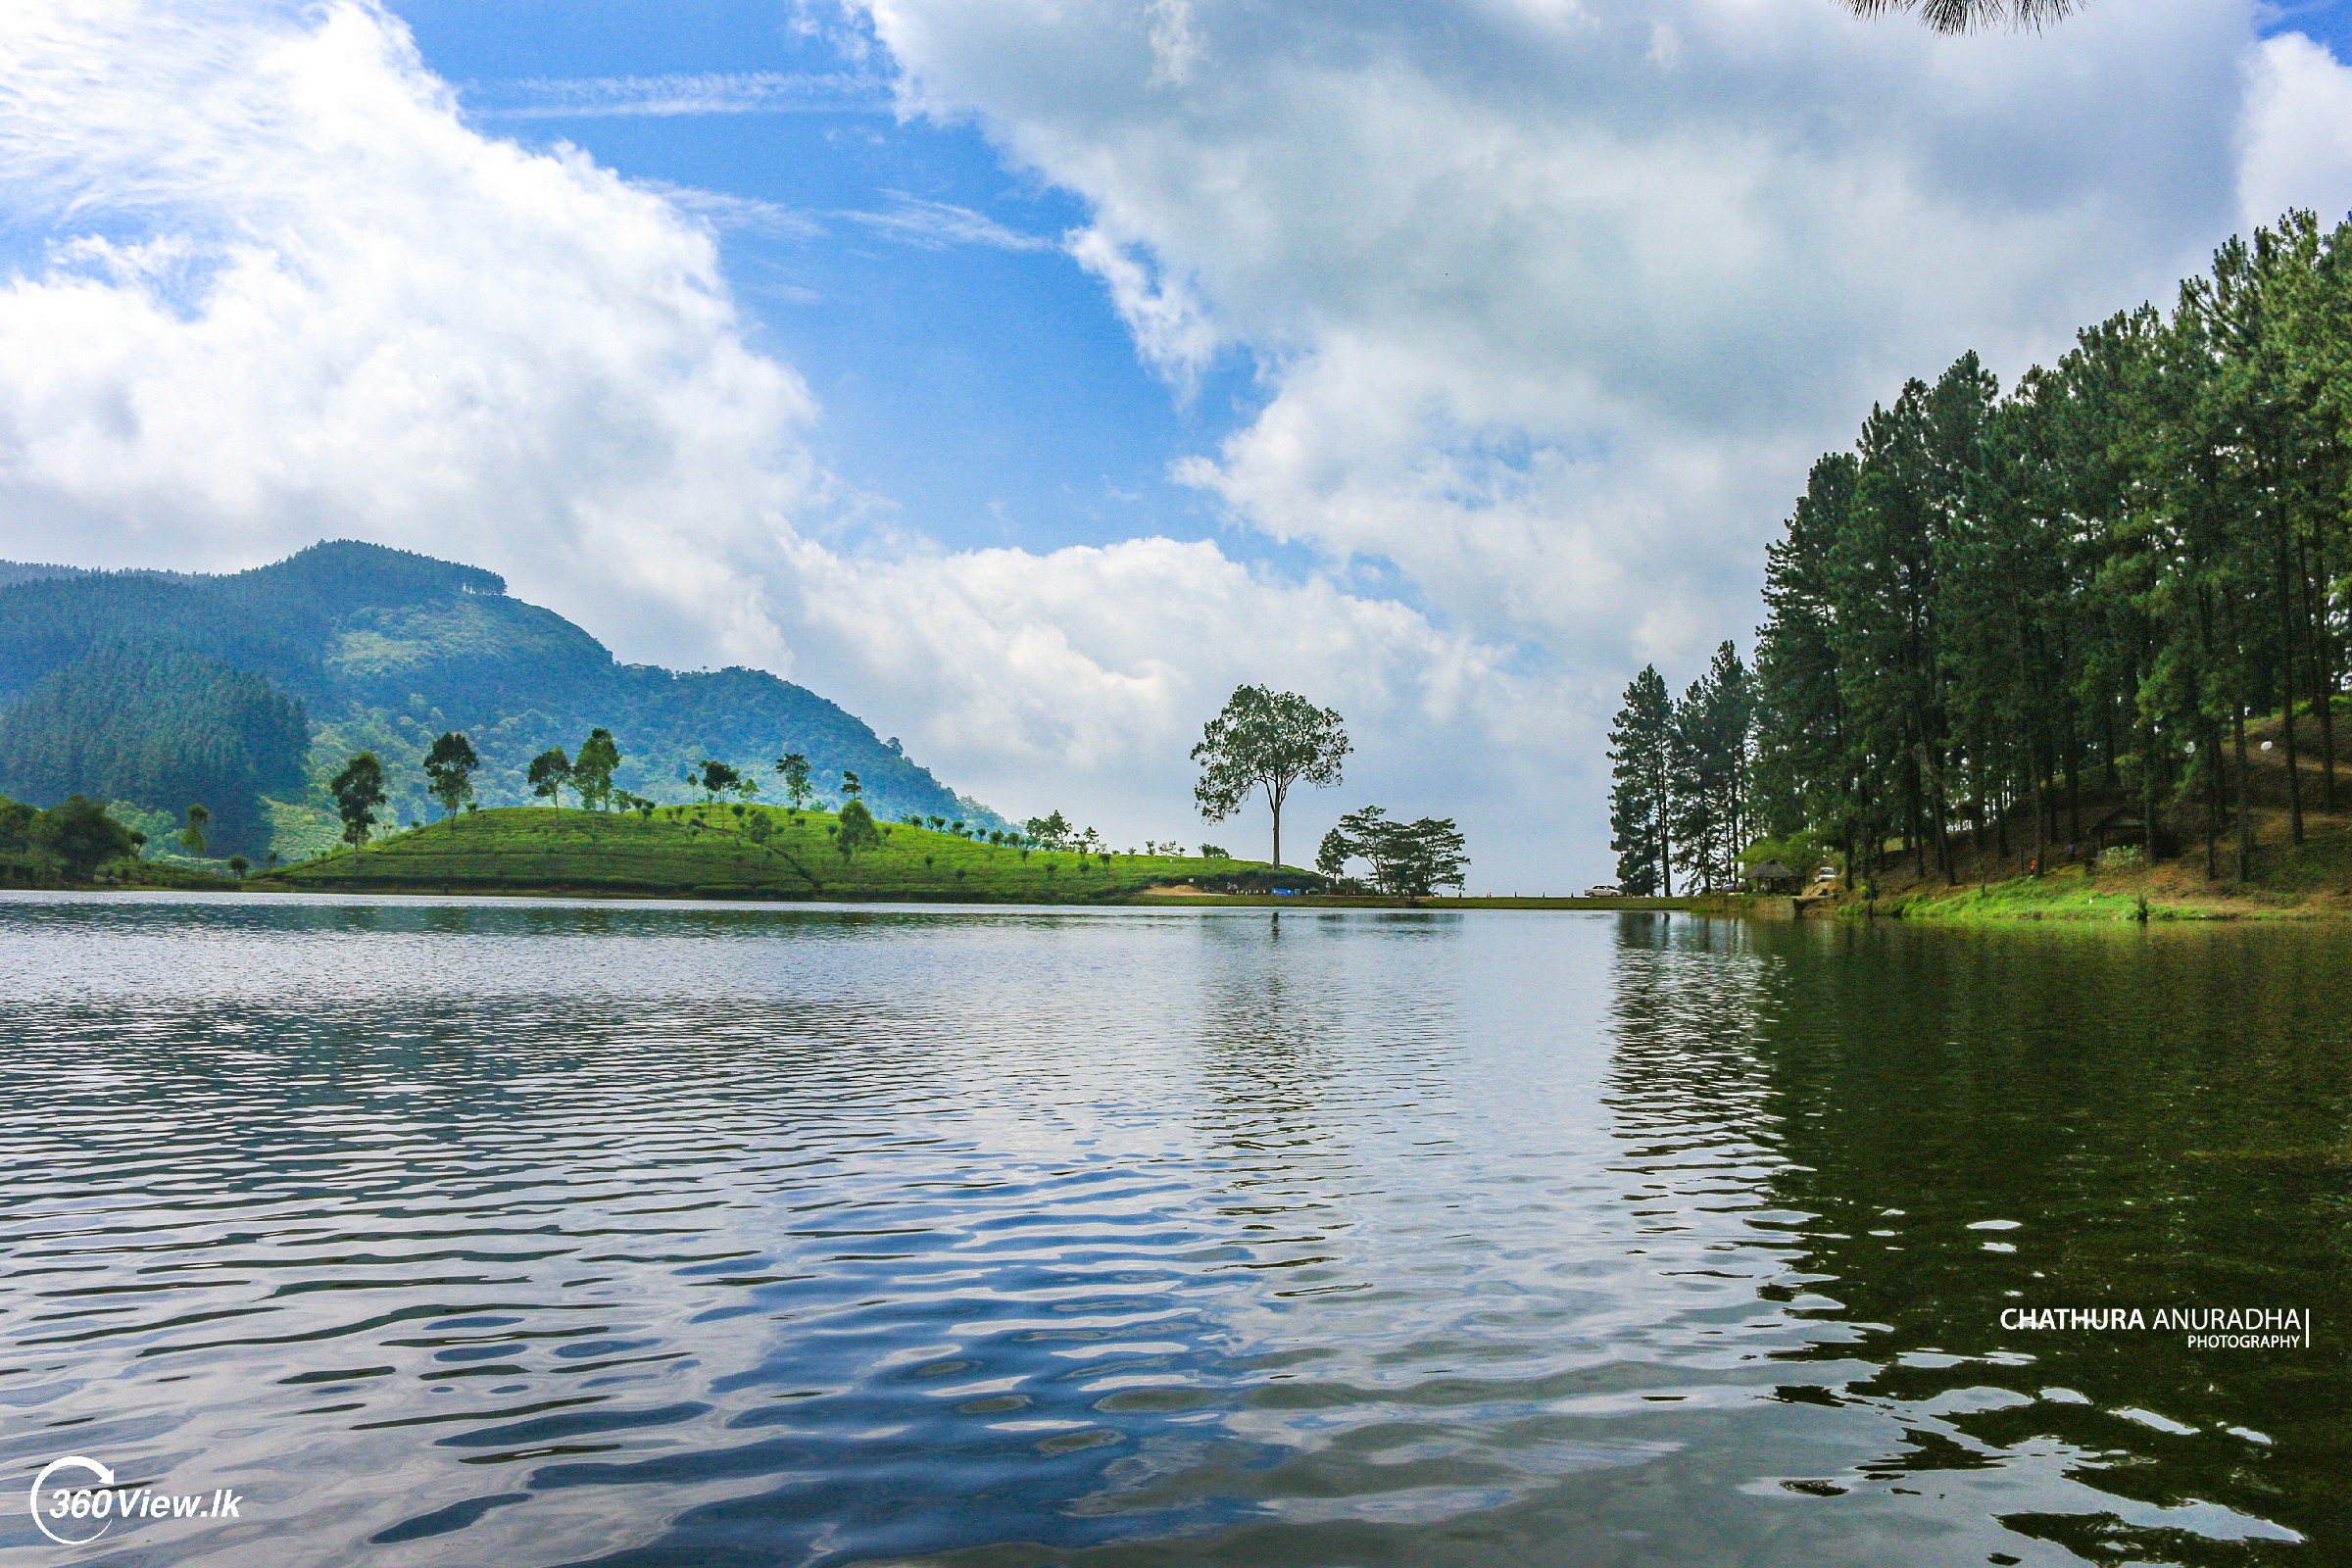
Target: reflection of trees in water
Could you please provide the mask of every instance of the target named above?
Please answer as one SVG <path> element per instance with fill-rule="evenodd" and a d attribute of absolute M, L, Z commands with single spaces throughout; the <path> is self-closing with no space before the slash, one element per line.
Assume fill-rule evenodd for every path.
<path fill-rule="evenodd" d="M 1767 996 L 1766 974 L 1745 923 L 1631 913 L 1622 917 L 1612 965 L 1612 1068 L 1604 1101 L 1617 1120 L 1619 1136 L 1637 1143 L 1636 1158 L 1662 1159 L 1705 1150 L 1729 1169 L 1743 1169 L 1770 1154 L 1775 1132 L 1765 1111 L 1766 1082 L 1753 1049 Z"/>
<path fill-rule="evenodd" d="M 1454 919 L 1373 921 L 1348 915 L 1274 912 L 1264 922 L 1208 921 L 1203 942 L 1208 955 L 1198 1027 L 1199 1091 L 1193 1120 L 1226 1196 L 1218 1206 L 1256 1251 L 1250 1267 L 1316 1269 L 1318 1281 L 1345 1271 L 1333 1250 L 1351 1225 L 1345 1206 L 1370 1184 L 1363 1145 L 1395 1108 L 1424 1122 L 1451 1090 L 1433 1066 L 1457 1042 L 1459 1027 L 1443 972 L 1458 924 Z"/>
<path fill-rule="evenodd" d="M 1767 994 L 1767 967 L 1754 951 L 1750 927 L 1741 922 L 1643 914 L 1622 915 L 1612 959 L 1611 1027 L 1614 1040 L 1603 1102 L 1612 1116 L 1611 1135 L 1623 1144 L 1608 1167 L 1624 1176 L 1641 1248 L 1662 1277 L 1769 1281 L 1786 1268 L 1785 1233 L 1760 1231 L 1737 1215 L 1770 1206 L 1766 1184 L 1780 1160 L 1778 1128 L 1767 1107 L 1769 1085 L 1753 1047 Z"/>
<path fill-rule="evenodd" d="M 1980 932 L 1759 927 L 1753 940 L 1772 958 L 1754 1041 L 1788 1160 L 1772 1177 L 1778 1204 L 1819 1216 L 1803 1230 L 1802 1269 L 1829 1278 L 1842 1307 L 1806 1314 L 1861 1326 L 1860 1345 L 1834 1335 L 1787 1358 L 1821 1363 L 1867 1355 L 1875 1371 L 1799 1396 L 1882 1408 L 1904 1424 L 1905 1442 L 1850 1481 L 1890 1487 L 1911 1475 L 2003 1466 L 2020 1494 L 2021 1531 L 2090 1555 L 2250 1561 L 2271 1547 L 2227 1547 L 2155 1511 L 2196 1497 L 2248 1518 L 2280 1521 L 2317 1538 L 2352 1529 L 2340 1482 L 2352 1454 L 2341 1413 L 2352 1366 L 2341 1344 L 2289 1352 L 2189 1351 L 2179 1334 L 2019 1333 L 1998 1327 L 2005 1306 L 2323 1306 L 2338 1298 L 2352 1268 L 2344 1131 L 2352 1088 L 2344 941 L 2306 933 Z M 2156 1432 L 2122 1411 L 2152 1411 L 2196 1433 Z M 2230 1435 L 2231 1427 L 2263 1432 L 2269 1445 Z"/>

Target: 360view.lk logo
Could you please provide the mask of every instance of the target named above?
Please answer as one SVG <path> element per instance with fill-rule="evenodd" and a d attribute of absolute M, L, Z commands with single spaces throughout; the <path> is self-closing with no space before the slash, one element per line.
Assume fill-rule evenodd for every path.
<path fill-rule="evenodd" d="M 39 1472 L 32 1483 L 29 1504 L 34 1523 L 49 1539 L 62 1544 L 84 1544 L 105 1535 L 117 1522 L 158 1519 L 231 1519 L 240 1517 L 242 1498 L 229 1489 L 217 1489 L 209 1494 L 172 1494 L 149 1486 L 119 1484 L 115 1471 L 99 1461 L 77 1454 L 54 1459 Z"/>

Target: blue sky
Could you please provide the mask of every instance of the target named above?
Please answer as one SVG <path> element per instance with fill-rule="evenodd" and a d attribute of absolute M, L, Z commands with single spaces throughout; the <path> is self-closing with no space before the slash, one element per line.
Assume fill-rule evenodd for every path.
<path fill-rule="evenodd" d="M 722 220 L 727 274 L 770 345 L 807 376 L 825 411 L 817 447 L 842 475 L 910 526 L 949 544 L 1045 549 L 1153 532 L 1196 538 L 1218 530 L 1214 508 L 1167 476 L 1177 458 L 1213 447 L 1256 403 L 1248 356 L 1230 352 L 1185 396 L 1145 365 L 1100 284 L 1059 250 L 1060 235 L 1086 220 L 1083 202 L 1006 166 L 974 124 L 897 117 L 884 62 L 844 49 L 858 40 L 837 18 L 820 27 L 781 3 L 452 3 L 430 0 L 392 7 L 413 27 L 419 49 L 487 131 L 537 143 L 570 140 L 625 175 L 770 203 L 808 220 L 812 232 L 781 235 Z M 638 113 L 642 95 L 599 88 L 617 79 L 764 75 L 816 78 L 809 90 L 754 101 L 806 105 L 749 112 Z M 845 214 L 899 214 L 917 201 L 975 212 L 1035 247 L 1021 249 L 872 226 Z M 606 113 L 564 114 L 583 99 Z"/>
<path fill-rule="evenodd" d="M 1816 455 L 1847 444 L 1873 401 L 1975 349 L 2006 379 L 2064 350 L 2076 326 L 2172 291 L 2224 239 L 2293 206 L 2352 209 L 2352 13 L 2224 0 L 2096 0 L 2043 34 L 1936 38 L 1901 15 L 1862 22 L 1830 0 L 21 0 L 0 10 L 0 557 L 211 570 L 257 564 L 322 537 L 355 536 L 486 565 L 636 661 L 766 666 L 843 702 L 955 785 L 1015 818 L 1060 808 L 1114 838 L 1249 843 L 1263 821 L 1208 826 L 1191 813 L 1187 750 L 1235 684 L 1267 682 L 1341 709 L 1356 740 L 1346 788 L 1295 801 L 1286 845 L 1362 804 L 1462 820 L 1477 887 L 1570 887 L 1607 875 L 1605 725 L 1627 679 L 1650 662 L 1678 688 L 1754 625 L 1764 551 Z"/>
<path fill-rule="evenodd" d="M 1263 533 L 1228 526 L 1197 488 L 1170 481 L 1170 466 L 1246 425 L 1265 401 L 1247 349 L 1230 349 L 1181 388 L 1146 365 L 1101 284 L 1061 251 L 1059 236 L 1087 222 L 1087 202 L 1007 161 L 969 116 L 948 121 L 895 112 L 889 56 L 855 17 L 782 0 L 390 0 L 425 57 L 487 132 L 538 144 L 568 140 L 626 176 L 769 204 L 807 222 L 799 232 L 754 214 L 718 218 L 729 279 L 768 344 L 807 377 L 825 412 L 815 446 L 833 469 L 891 517 L 947 545 L 1043 550 L 1154 533 L 1189 539 L 1217 535 L 1230 555 L 1283 563 L 1290 555 Z M 2351 57 L 2352 2 L 2321 0 L 2258 10 L 2255 32 L 2300 31 Z M 854 214 L 904 214 L 920 202 L 978 215 L 1028 247 L 862 223 Z M 1361 561 L 1354 578 L 1418 604 L 1411 580 Z M 785 79 L 730 96 L 721 77 Z M 700 96 L 726 108 L 683 110 Z"/>

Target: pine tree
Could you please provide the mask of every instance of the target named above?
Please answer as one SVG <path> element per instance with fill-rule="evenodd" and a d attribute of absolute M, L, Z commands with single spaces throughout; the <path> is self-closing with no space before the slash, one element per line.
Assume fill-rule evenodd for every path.
<path fill-rule="evenodd" d="M 1665 684 L 1653 665 L 1647 666 L 1627 686 L 1624 703 L 1609 733 L 1613 785 L 1610 800 L 1611 847 L 1618 857 L 1617 884 L 1625 894 L 1638 897 L 1672 896 L 1672 822 L 1674 709 Z"/>

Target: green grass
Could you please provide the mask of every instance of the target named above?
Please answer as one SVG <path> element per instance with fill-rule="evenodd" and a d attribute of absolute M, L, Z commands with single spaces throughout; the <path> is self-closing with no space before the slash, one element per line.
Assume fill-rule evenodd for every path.
<path fill-rule="evenodd" d="M 1931 890 L 1879 901 L 1876 915 L 1952 923 L 2004 922 L 2021 920 L 2132 921 L 2140 917 L 2142 894 L 2094 885 L 2081 876 L 2054 874 L 2038 879 L 2024 877 L 1950 890 Z M 2146 918 L 2153 921 L 2201 920 L 2237 917 L 2230 911 L 2158 898 L 2145 900 Z M 1854 914 L 1873 912 L 1855 904 L 1845 911 Z"/>
<path fill-rule="evenodd" d="M 268 849 L 288 861 L 297 861 L 327 854 L 339 845 L 339 826 L 330 812 L 311 803 L 264 798 L 263 808 L 270 831 Z"/>
<path fill-rule="evenodd" d="M 758 806 L 667 806 L 649 814 L 509 807 L 475 811 L 388 837 L 356 852 L 346 849 L 285 869 L 271 880 L 296 889 L 357 888 L 467 891 L 562 890 L 699 896 L 1048 902 L 1096 902 L 1133 896 L 1154 886 L 1263 878 L 1270 869 L 1262 863 L 1221 859 L 1015 850 L 904 824 L 885 824 L 885 842 L 845 860 L 832 846 L 833 814 Z"/>

